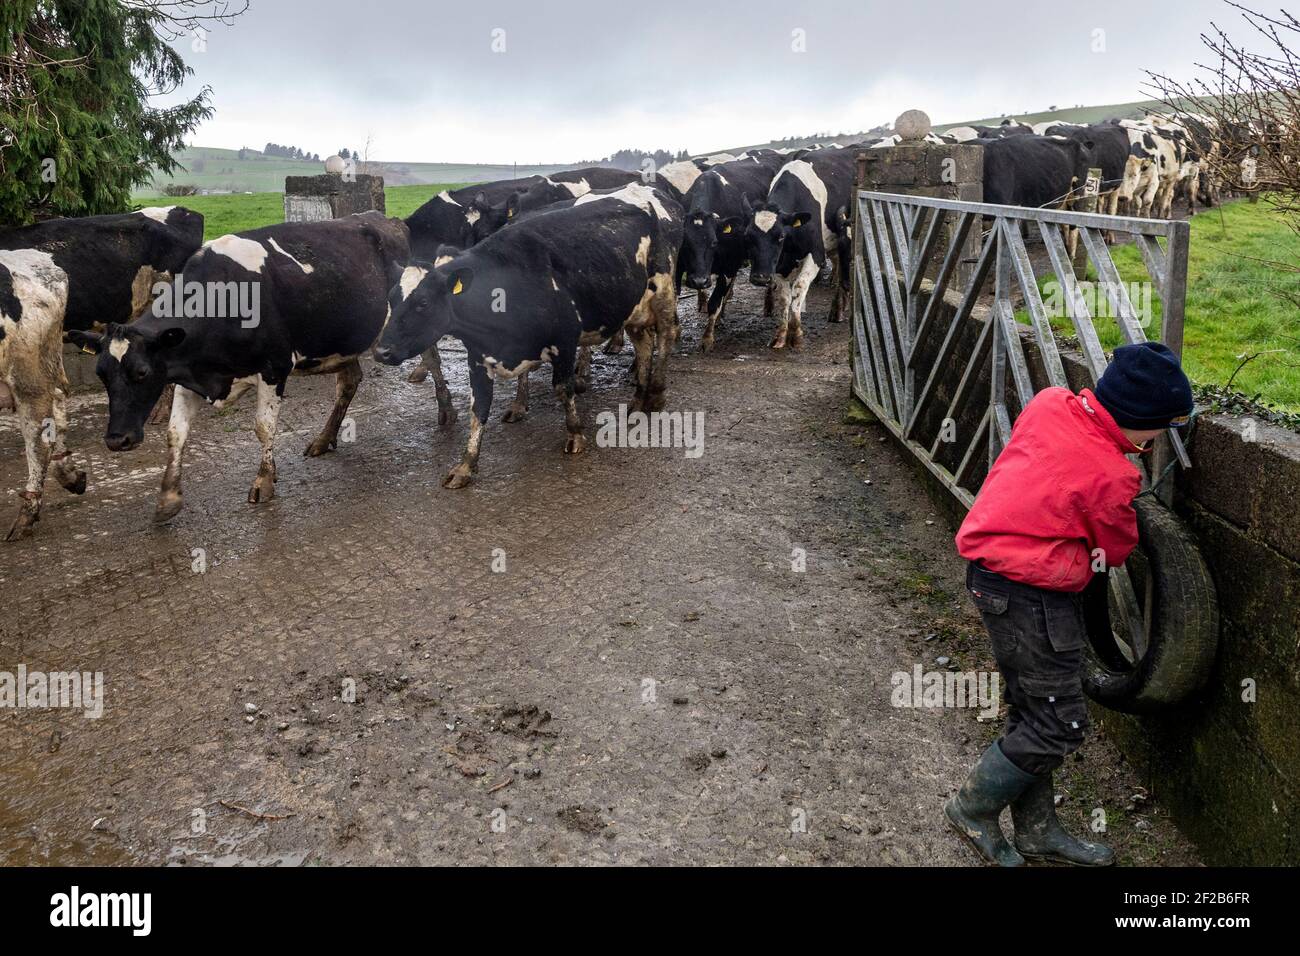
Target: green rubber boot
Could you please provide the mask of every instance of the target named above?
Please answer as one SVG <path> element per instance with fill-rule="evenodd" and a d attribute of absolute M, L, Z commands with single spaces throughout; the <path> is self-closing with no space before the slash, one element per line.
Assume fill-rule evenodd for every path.
<path fill-rule="evenodd" d="M 1038 778 L 1021 770 L 1008 760 L 996 742 L 985 751 L 958 793 L 947 802 L 944 809 L 948 821 L 980 854 L 986 861 L 1002 866 L 1019 866 L 1024 864 L 1024 858 L 1005 838 L 998 822 L 999 813 Z"/>
<path fill-rule="evenodd" d="M 1053 780 L 1051 774 L 1038 778 L 1011 803 L 1011 813 L 1015 831 L 1014 840 L 1016 847 L 1025 858 L 1066 863 L 1081 866 L 1105 866 L 1114 863 L 1114 854 L 1111 848 L 1101 844 L 1077 840 L 1064 829 L 1056 816 Z"/>

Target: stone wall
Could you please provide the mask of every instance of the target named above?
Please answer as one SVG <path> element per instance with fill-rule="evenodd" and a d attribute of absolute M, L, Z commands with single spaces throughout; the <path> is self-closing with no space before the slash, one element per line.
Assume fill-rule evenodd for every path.
<path fill-rule="evenodd" d="M 383 177 L 359 174 L 347 179 L 338 174 L 323 173 L 311 176 L 289 176 L 285 178 L 284 217 L 285 222 L 310 222 L 341 217 L 371 210 L 386 211 Z"/>
<path fill-rule="evenodd" d="M 1220 647 L 1215 667 L 1203 695 L 1167 716 L 1135 718 L 1102 712 L 1104 723 L 1142 773 L 1156 797 L 1203 852 L 1207 862 L 1232 865 L 1300 864 L 1300 435 L 1248 418 L 1208 415 L 1198 419 L 1189 449 L 1194 467 L 1178 477 L 1176 507 L 1192 529 L 1217 586 L 1221 618 Z"/>

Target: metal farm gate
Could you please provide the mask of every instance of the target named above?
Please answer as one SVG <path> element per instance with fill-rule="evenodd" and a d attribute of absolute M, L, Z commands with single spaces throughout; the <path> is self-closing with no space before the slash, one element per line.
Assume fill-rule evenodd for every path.
<path fill-rule="evenodd" d="M 992 463 L 1009 439 L 1014 418 L 1038 390 L 1047 386 L 1092 387 L 1107 364 L 1097 321 L 1115 322 L 1122 344 L 1148 340 L 1157 299 L 1160 307 L 1159 339 L 1181 355 L 1189 230 L 1186 222 L 1113 217 L 1091 213 L 1003 206 L 880 192 L 857 191 L 854 238 L 853 391 L 910 452 L 967 508 Z M 1112 603 L 1127 621 L 1114 625 L 1133 660 L 1144 654 L 1151 622 L 1150 588 L 1142 601 L 1126 568 L 1115 568 L 1110 575 Z M 1123 282 L 1106 241 L 1106 233 L 1135 244 L 1145 271 L 1145 281 Z M 1159 442 L 1150 469 L 1135 459 L 1149 488 L 1154 471 L 1157 483 L 1174 455 L 1185 467 L 1191 465 L 1179 437 L 1171 428 L 1168 439 Z M 1021 231 L 1042 240 L 1037 267 Z M 1078 360 L 1063 356 L 1063 344 Z"/>
<path fill-rule="evenodd" d="M 1161 340 L 1181 355 L 1188 230 L 1185 222 L 1112 217 L 1096 214 L 982 204 L 888 193 L 859 191 L 854 252 L 854 392 L 963 505 L 970 506 L 986 470 L 1009 438 L 1014 414 L 1043 386 L 1092 386 L 1107 364 L 1095 323 L 1097 311 L 1116 322 L 1124 344 L 1145 341 L 1156 294 L 1160 298 Z M 1133 239 L 1145 267 L 1146 281 L 1125 283 L 1113 261 L 1103 232 Z M 1087 380 L 1068 377 L 1052 318 L 1068 319 Z M 1022 231 L 1024 226 L 1041 239 L 1051 268 L 1043 274 L 1050 298 L 1045 301 Z M 1096 282 L 1080 282 L 1063 232 L 1076 230 L 1095 272 Z M 975 263 L 964 262 L 974 229 L 984 230 Z M 1178 435 L 1171 428 L 1169 442 L 1183 466 L 1190 465 Z M 1019 320 L 1013 297 L 1018 289 L 1024 306 Z M 1131 292 L 1146 296 L 1141 315 Z M 1025 338 L 1037 347 L 1026 353 Z M 974 421 L 974 428 L 951 427 Z"/>

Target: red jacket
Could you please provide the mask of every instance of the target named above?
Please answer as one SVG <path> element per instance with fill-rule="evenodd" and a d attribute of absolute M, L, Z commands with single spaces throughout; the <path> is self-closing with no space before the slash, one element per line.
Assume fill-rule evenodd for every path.
<path fill-rule="evenodd" d="M 1139 539 L 1132 502 L 1140 490 L 1139 472 L 1125 456 L 1142 450 L 1130 441 L 1088 388 L 1078 395 L 1063 387 L 1050 387 L 1035 396 L 1014 423 L 1011 439 L 995 462 L 956 537 L 957 550 L 967 560 L 978 560 L 985 568 L 1019 582 L 1046 589 L 1071 592 L 1083 591 L 1092 577 L 1093 551 L 1103 551 L 1107 568 L 1122 565 Z"/>

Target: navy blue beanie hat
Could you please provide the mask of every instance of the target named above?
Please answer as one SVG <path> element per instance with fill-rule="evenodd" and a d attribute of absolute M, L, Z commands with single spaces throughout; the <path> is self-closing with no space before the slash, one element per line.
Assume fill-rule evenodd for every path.
<path fill-rule="evenodd" d="M 1186 424 L 1193 407 L 1193 398 L 1189 381 L 1182 370 L 1177 355 L 1158 341 L 1121 346 L 1114 351 L 1112 360 L 1097 383 L 1094 395 L 1119 426 L 1139 430 L 1161 429 L 1169 426 Z"/>

